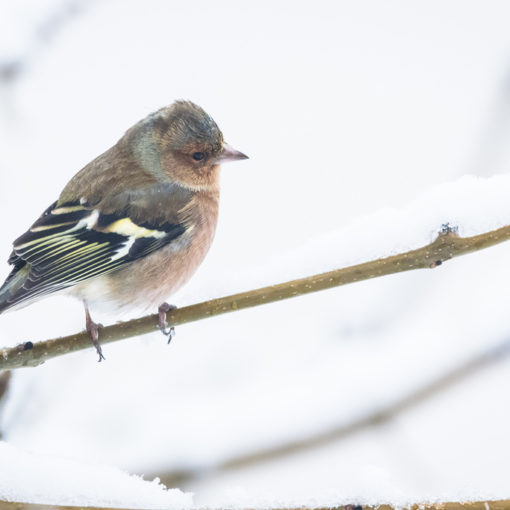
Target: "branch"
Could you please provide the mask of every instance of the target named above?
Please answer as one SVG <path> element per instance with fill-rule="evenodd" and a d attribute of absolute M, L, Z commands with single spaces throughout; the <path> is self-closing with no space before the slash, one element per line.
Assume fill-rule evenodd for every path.
<path fill-rule="evenodd" d="M 411 504 L 405 507 L 407 510 L 510 510 L 510 500 L 487 500 L 489 501 L 466 502 L 458 502 Z M 0 500 L 0 508 L 3 510 L 130 510 L 130 509 L 110 507 L 90 507 L 37 504 L 30 503 L 10 502 Z M 288 508 L 276 508 L 271 510 L 396 510 L 402 508 L 402 505 L 380 504 L 382 505 L 341 505 L 333 507 L 310 507 L 302 506 L 298 508 L 286 507 Z"/>
<path fill-rule="evenodd" d="M 454 257 L 483 249 L 510 239 L 510 225 L 472 237 L 458 237 L 456 230 L 446 224 L 432 243 L 421 248 L 396 255 L 283 283 L 211 300 L 172 310 L 167 313 L 167 323 L 175 326 L 235 311 L 355 282 L 416 269 L 433 268 Z M 0 349 L 0 370 L 12 369 L 27 366 L 36 366 L 51 358 L 91 347 L 89 333 L 83 332 L 74 335 L 33 343 L 27 342 L 14 347 Z M 100 330 L 100 341 L 103 345 L 112 342 L 153 332 L 158 329 L 158 316 L 154 314 L 141 318 L 105 327 Z"/>

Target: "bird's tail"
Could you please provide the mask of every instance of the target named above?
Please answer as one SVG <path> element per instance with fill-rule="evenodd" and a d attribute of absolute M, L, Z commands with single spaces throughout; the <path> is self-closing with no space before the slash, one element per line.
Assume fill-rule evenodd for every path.
<path fill-rule="evenodd" d="M 0 289 L 0 314 L 12 308 L 19 306 L 24 301 L 23 297 L 24 291 L 23 286 L 27 279 L 29 271 L 29 267 L 25 265 L 23 266 L 14 268 Z"/>

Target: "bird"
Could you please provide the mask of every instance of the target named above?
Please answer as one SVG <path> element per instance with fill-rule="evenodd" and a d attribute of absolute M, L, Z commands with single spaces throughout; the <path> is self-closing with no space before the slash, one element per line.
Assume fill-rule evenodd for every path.
<path fill-rule="evenodd" d="M 55 201 L 41 215 L 26 232 L 15 240 L 8 262 L 13 268 L 0 289 L 0 313 L 26 306 L 39 299 L 58 292 L 66 293 L 82 301 L 85 309 L 85 326 L 101 362 L 104 358 L 99 341 L 100 324 L 93 321 L 89 308 L 109 311 L 158 308 L 159 329 L 171 339 L 173 331 L 166 322 L 166 312 L 173 308 L 166 300 L 188 281 L 204 259 L 213 241 L 217 223 L 220 192 L 220 164 L 249 158 L 244 154 L 227 144 L 217 124 L 201 107 L 188 100 L 179 100 L 150 114 L 127 130 L 117 143 L 93 160 L 72 177 Z"/>

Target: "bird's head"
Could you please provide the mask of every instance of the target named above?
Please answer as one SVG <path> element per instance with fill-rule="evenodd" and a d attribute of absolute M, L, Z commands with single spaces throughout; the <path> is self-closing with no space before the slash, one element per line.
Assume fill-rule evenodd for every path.
<path fill-rule="evenodd" d="M 151 171 L 160 173 L 160 177 L 166 177 L 192 189 L 205 189 L 217 186 L 218 182 L 220 164 L 225 162 L 246 159 L 246 155 L 234 149 L 224 141 L 222 133 L 212 118 L 200 107 L 189 101 L 178 101 L 150 115 L 139 124 L 143 134 L 136 143 L 137 153 L 143 157 L 145 167 L 152 166 Z"/>

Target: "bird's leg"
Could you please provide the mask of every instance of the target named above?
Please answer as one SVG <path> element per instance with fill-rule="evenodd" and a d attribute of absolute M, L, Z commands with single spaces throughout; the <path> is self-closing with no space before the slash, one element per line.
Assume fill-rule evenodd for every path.
<path fill-rule="evenodd" d="M 94 322 L 91 317 L 86 303 L 84 303 L 85 308 L 86 322 L 86 331 L 90 334 L 91 340 L 99 356 L 98 363 L 105 359 L 101 347 L 98 340 L 99 336 L 98 332 L 100 327 L 103 326 Z"/>
<path fill-rule="evenodd" d="M 168 339 L 169 344 L 173 338 L 175 334 L 175 329 L 173 326 L 169 326 L 168 322 L 166 320 L 166 314 L 168 311 L 176 309 L 176 306 L 169 304 L 165 302 L 158 307 L 159 322 L 158 324 L 160 330 Z"/>

